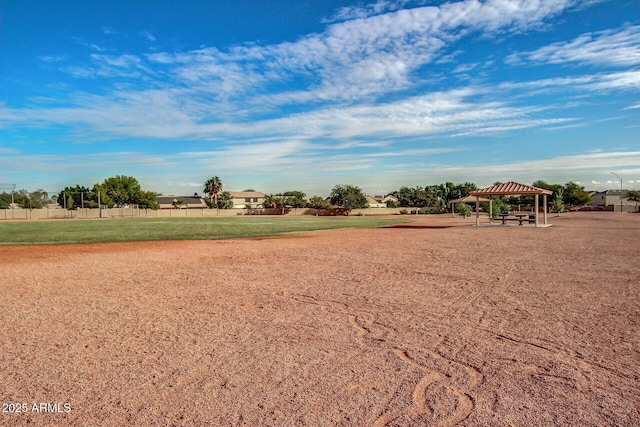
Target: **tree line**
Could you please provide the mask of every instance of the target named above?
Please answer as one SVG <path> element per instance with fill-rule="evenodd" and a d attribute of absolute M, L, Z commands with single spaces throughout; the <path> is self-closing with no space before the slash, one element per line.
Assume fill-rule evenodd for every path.
<path fill-rule="evenodd" d="M 83 185 L 67 186 L 57 194 L 49 195 L 46 191 L 39 189 L 31 193 L 26 190 L 21 190 L 12 194 L 6 192 L 0 193 L 0 208 L 5 209 L 10 208 L 12 202 L 19 207 L 27 209 L 37 209 L 42 208 L 49 204 L 56 203 L 60 206 L 70 210 L 78 208 L 97 208 L 99 204 L 110 208 L 131 205 L 137 205 L 141 208 L 158 209 L 157 197 L 158 193 L 143 190 L 135 177 L 118 175 L 106 179 L 101 183 L 97 183 L 90 188 Z"/>
<path fill-rule="evenodd" d="M 24 189 L 13 193 L 0 192 L 0 208 L 9 208 L 12 202 L 23 208 L 35 209 L 44 207 L 50 203 L 55 203 L 67 209 L 86 208 L 96 208 L 100 204 L 109 208 L 136 205 L 144 209 L 159 209 L 157 198 L 162 194 L 144 190 L 136 178 L 131 176 L 116 175 L 94 185 L 90 188 L 82 185 L 68 186 L 58 193 L 51 196 L 41 188 L 31 193 Z M 299 208 L 328 209 L 335 206 L 348 210 L 368 208 L 367 197 L 360 187 L 347 184 L 341 184 L 333 187 L 328 198 L 317 196 L 307 199 L 305 192 L 295 190 L 266 195 L 261 207 L 274 209 Z M 450 201 L 468 196 L 473 191 L 478 189 L 476 184 L 469 182 L 458 184 L 447 182 L 435 185 L 407 187 L 403 186 L 389 194 L 397 199 L 385 202 L 388 208 L 404 207 L 415 208 L 447 208 Z M 553 191 L 547 202 L 558 211 L 566 206 L 578 206 L 591 204 L 591 198 L 583 186 L 571 181 L 564 184 L 550 184 L 543 180 L 534 181 L 533 186 Z M 233 207 L 233 198 L 230 192 L 223 190 L 223 181 L 214 175 L 203 183 L 203 191 L 207 196 L 205 200 L 208 208 L 229 209 Z M 494 206 L 496 210 L 516 205 L 532 205 L 534 201 L 533 196 L 494 198 Z M 640 201 L 640 191 L 629 191 L 627 199 Z"/>

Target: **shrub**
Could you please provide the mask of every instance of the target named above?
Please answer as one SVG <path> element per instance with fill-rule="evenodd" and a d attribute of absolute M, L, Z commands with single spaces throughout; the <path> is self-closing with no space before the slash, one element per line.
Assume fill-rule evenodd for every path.
<path fill-rule="evenodd" d="M 471 209 L 469 205 L 465 203 L 458 203 L 455 207 L 458 213 L 462 216 L 466 218 L 471 216 Z"/>

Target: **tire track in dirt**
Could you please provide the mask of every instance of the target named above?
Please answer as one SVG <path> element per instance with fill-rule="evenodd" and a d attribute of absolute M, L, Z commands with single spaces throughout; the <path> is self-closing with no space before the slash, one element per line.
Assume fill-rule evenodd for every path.
<path fill-rule="evenodd" d="M 475 404 L 471 394 L 483 381 L 483 375 L 473 367 L 456 361 L 428 349 L 413 349 L 407 344 L 396 345 L 392 343 L 392 328 L 380 323 L 376 314 L 365 310 L 355 310 L 342 301 L 328 300 L 320 300 L 308 295 L 289 294 L 283 290 L 272 294 L 277 297 L 316 306 L 322 311 L 329 314 L 346 316 L 356 331 L 356 341 L 361 348 L 375 348 L 388 351 L 403 362 L 421 371 L 423 375 L 415 386 L 412 393 L 413 406 L 397 411 L 384 412 L 371 424 L 375 427 L 386 426 L 401 418 L 419 418 L 430 417 L 430 421 L 441 427 L 455 426 L 469 417 L 475 408 Z M 418 361 L 414 354 L 418 355 L 425 361 Z"/>
<path fill-rule="evenodd" d="M 559 335 L 554 325 L 562 325 L 587 337 L 592 333 L 575 322 L 568 321 L 562 313 L 549 313 L 543 322 L 535 310 L 535 306 L 529 307 L 516 294 L 522 290 L 522 284 L 517 281 L 523 279 L 525 274 L 516 261 L 499 280 L 503 286 L 491 286 L 492 293 L 499 296 L 505 305 L 510 306 L 513 314 L 517 314 L 515 320 L 506 316 L 492 329 L 483 324 L 477 330 L 492 334 L 496 340 L 519 346 L 525 346 L 537 352 L 542 359 L 536 364 L 517 367 L 514 371 L 531 378 L 552 383 L 560 383 L 577 390 L 586 391 L 596 388 L 593 372 L 597 370 L 604 371 L 630 383 L 637 381 L 637 375 L 607 365 L 603 358 L 600 362 L 592 354 L 586 357 L 575 349 L 558 340 Z M 522 322 L 535 322 L 535 328 L 538 332 L 537 336 L 525 336 L 510 323 L 514 320 Z M 550 298 L 545 290 L 534 287 L 527 287 L 526 290 L 532 299 L 548 300 Z M 552 360 L 553 369 L 543 365 L 544 360 Z"/>

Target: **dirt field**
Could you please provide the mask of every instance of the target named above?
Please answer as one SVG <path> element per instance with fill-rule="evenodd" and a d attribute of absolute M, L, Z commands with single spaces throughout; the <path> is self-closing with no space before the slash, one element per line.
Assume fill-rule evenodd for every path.
<path fill-rule="evenodd" d="M 473 220 L 438 216 L 421 217 L 409 227 L 321 232 L 285 237 L 225 241 L 171 242 L 23 247 L 0 247 L 0 401 L 3 405 L 1 425 L 108 425 L 389 426 L 518 426 L 541 425 L 620 426 L 640 425 L 640 215 L 584 212 L 549 217 L 553 227 L 473 227 Z"/>

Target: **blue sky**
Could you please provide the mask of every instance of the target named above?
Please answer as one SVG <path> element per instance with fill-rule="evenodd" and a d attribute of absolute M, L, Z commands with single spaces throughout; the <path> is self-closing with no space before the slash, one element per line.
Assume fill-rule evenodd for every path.
<path fill-rule="evenodd" d="M 335 184 L 355 184 L 376 195 L 406 186 L 470 181 L 482 186 L 509 180 L 530 183 L 540 178 L 553 183 L 577 181 L 589 189 L 619 188 L 613 170 L 623 179 L 625 188 L 640 188 L 640 7 L 637 0 L 580 0 L 392 1 L 301 0 L 71 1 L 0 0 L 0 183 L 16 183 L 18 188 L 55 192 L 68 185 L 92 185 L 114 175 L 134 175 L 146 189 L 174 195 L 201 192 L 204 180 L 217 174 L 229 191 L 251 188 L 269 193 L 296 190 L 325 196 Z"/>

